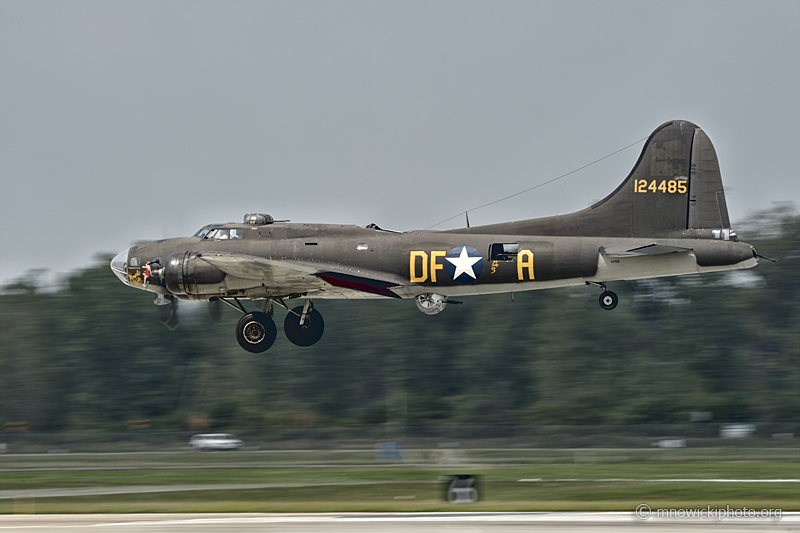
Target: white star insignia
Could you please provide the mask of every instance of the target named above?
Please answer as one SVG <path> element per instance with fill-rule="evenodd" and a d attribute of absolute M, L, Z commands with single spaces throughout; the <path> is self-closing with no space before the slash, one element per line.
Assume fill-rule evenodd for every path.
<path fill-rule="evenodd" d="M 469 257 L 467 251 L 466 246 L 463 246 L 460 253 L 459 257 L 455 258 L 446 257 L 445 259 L 456 267 L 455 273 L 453 275 L 454 280 L 462 274 L 466 274 L 475 279 L 477 279 L 474 273 L 473 265 L 481 260 L 481 257 Z"/>

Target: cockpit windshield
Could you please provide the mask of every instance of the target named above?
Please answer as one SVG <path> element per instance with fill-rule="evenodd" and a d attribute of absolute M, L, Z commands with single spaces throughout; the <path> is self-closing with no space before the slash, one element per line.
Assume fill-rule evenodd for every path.
<path fill-rule="evenodd" d="M 206 239 L 213 240 L 241 239 L 243 234 L 243 229 L 214 229 L 207 233 L 204 238 Z"/>
<path fill-rule="evenodd" d="M 239 228 L 227 229 L 220 228 L 221 224 L 210 225 L 197 231 L 194 236 L 201 239 L 216 240 L 241 239 L 243 236 L 243 229 Z"/>

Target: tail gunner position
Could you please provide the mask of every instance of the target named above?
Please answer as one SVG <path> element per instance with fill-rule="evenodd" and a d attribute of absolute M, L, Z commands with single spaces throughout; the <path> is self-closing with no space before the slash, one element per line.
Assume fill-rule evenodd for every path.
<path fill-rule="evenodd" d="M 287 311 L 283 330 L 292 343 L 306 347 L 320 340 L 324 326 L 322 316 L 314 307 L 311 299 L 413 298 L 423 314 L 439 314 L 451 297 L 585 285 L 601 287 L 600 306 L 608 311 L 617 307 L 617 295 L 606 288 L 608 282 L 748 268 L 757 265 L 760 257 L 752 246 L 739 242 L 731 228 L 717 157 L 709 137 L 697 126 L 687 121 L 670 121 L 652 132 L 633 170 L 615 191 L 595 205 L 571 214 L 454 230 L 394 232 L 371 226 L 286 223 L 263 214 L 245 215 L 243 223 L 214 224 L 203 227 L 194 236 L 154 241 L 129 248 L 112 259 L 111 269 L 124 284 L 157 294 L 155 304 L 169 304 L 171 298 L 225 302 L 244 314 L 235 329 L 238 342 L 246 351 L 263 352 L 275 342 L 277 331 L 272 317 L 276 304 Z M 264 300 L 262 311 L 248 312 L 242 303 L 242 299 Z M 299 299 L 303 304 L 290 309 L 286 299 Z"/>

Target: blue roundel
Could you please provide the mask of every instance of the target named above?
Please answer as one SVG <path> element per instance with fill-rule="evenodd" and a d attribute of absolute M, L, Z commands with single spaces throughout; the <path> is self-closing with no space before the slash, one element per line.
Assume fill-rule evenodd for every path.
<path fill-rule="evenodd" d="M 454 280 L 460 283 L 469 283 L 474 281 L 482 275 L 483 267 L 483 257 L 477 249 L 467 246 L 461 246 L 453 249 L 447 253 L 444 259 L 444 268 L 448 275 Z"/>

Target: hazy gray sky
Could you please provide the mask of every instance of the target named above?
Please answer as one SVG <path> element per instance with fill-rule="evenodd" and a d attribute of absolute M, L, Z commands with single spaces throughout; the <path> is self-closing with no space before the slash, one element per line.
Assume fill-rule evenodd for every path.
<path fill-rule="evenodd" d="M 777 201 L 800 200 L 797 129 L 800 92 L 800 2 L 424 1 L 381 2 L 35 1 L 0 0 L 0 159 L 2 242 L 0 249 L 0 283 L 37 267 L 63 273 L 88 264 L 96 251 L 119 252 L 135 241 L 190 234 L 207 222 L 239 221 L 245 212 L 264 212 L 297 222 L 370 223 L 401 230 L 425 228 L 456 213 L 559 176 L 640 139 L 669 119 L 687 119 L 709 133 L 719 155 L 732 221 Z M 473 225 L 557 214 L 580 209 L 610 193 L 628 173 L 642 148 L 638 145 L 588 169 L 514 199 L 469 214 Z M 440 229 L 464 225 L 460 217 Z"/>

